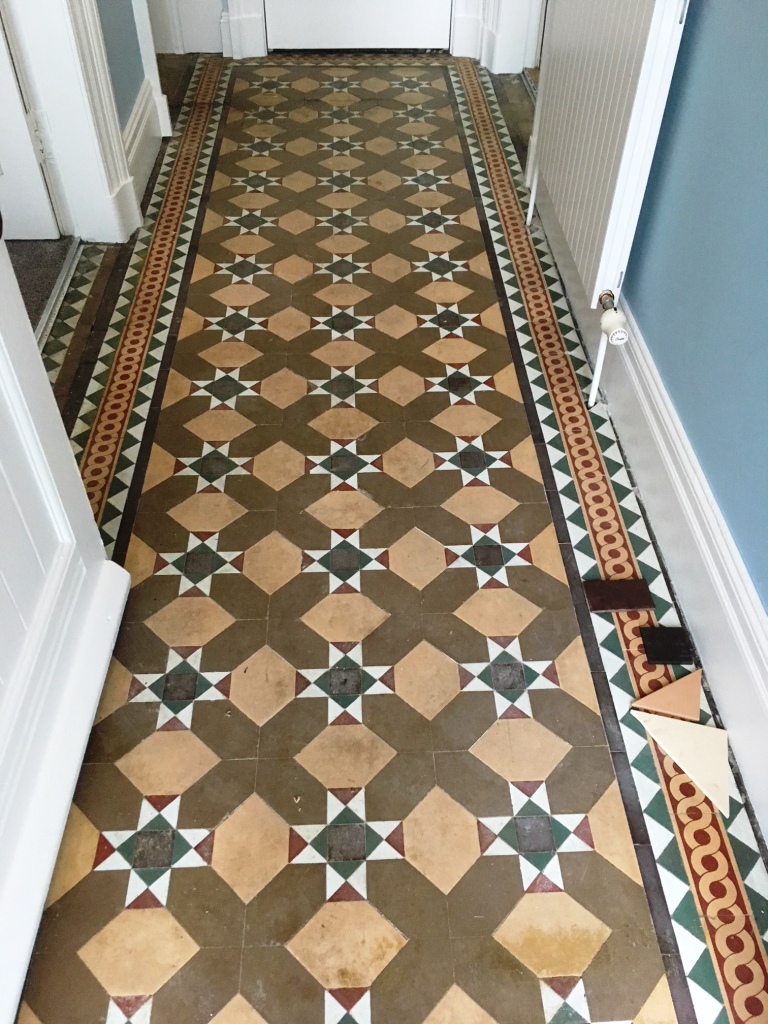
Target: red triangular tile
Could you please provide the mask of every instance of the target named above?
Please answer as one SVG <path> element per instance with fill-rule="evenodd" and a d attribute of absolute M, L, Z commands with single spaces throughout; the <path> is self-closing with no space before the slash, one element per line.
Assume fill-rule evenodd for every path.
<path fill-rule="evenodd" d="M 113 996 L 113 1001 L 125 1016 L 129 1019 L 152 997 L 148 995 L 138 995 L 136 996 Z"/>
<path fill-rule="evenodd" d="M 215 834 L 212 832 L 195 846 L 195 850 L 208 865 L 212 862 L 212 858 Z"/>
<path fill-rule="evenodd" d="M 490 638 L 494 643 L 501 647 L 505 649 L 511 645 L 516 638 L 515 634 L 510 636 L 496 636 Z"/>
<path fill-rule="evenodd" d="M 297 833 L 292 828 L 289 832 L 289 862 L 294 860 L 309 844 Z"/>
<path fill-rule="evenodd" d="M 576 977 L 562 977 L 546 978 L 544 982 L 564 1000 L 567 999 L 580 980 L 578 976 Z"/>
<path fill-rule="evenodd" d="M 459 678 L 460 688 L 463 689 L 474 680 L 475 676 L 462 666 L 459 664 Z"/>
<path fill-rule="evenodd" d="M 378 557 L 377 555 L 376 561 L 381 564 L 388 569 L 389 567 L 389 552 L 385 550 Z"/>
<path fill-rule="evenodd" d="M 354 529 L 337 529 L 333 531 L 346 540 L 356 532 Z"/>
<path fill-rule="evenodd" d="M 526 891 L 530 893 L 549 893 L 560 892 L 563 890 L 543 874 L 539 874 L 532 884 Z"/>
<path fill-rule="evenodd" d="M 533 556 L 531 551 L 530 546 L 527 546 L 518 553 L 518 557 L 532 565 L 533 563 Z"/>
<path fill-rule="evenodd" d="M 526 795 L 530 798 L 539 788 L 542 784 L 541 781 L 517 781 L 513 784 Z"/>
<path fill-rule="evenodd" d="M 395 691 L 394 669 L 390 668 L 380 677 L 380 682 L 393 692 Z"/>
<path fill-rule="evenodd" d="M 386 842 L 402 856 L 405 856 L 404 843 L 404 835 L 403 824 L 400 822 L 387 838 Z"/>
<path fill-rule="evenodd" d="M 497 836 L 486 826 L 482 822 L 478 821 L 478 835 L 481 853 L 485 853 L 497 838 Z"/>
<path fill-rule="evenodd" d="M 351 651 L 357 646 L 357 642 L 353 641 L 347 642 L 337 642 L 332 645 L 343 654 L 347 654 Z"/>
<path fill-rule="evenodd" d="M 92 867 L 94 869 L 102 863 L 115 852 L 115 847 L 107 840 L 103 834 L 100 833 Z"/>
<path fill-rule="evenodd" d="M 184 660 L 188 660 L 199 648 L 191 646 L 193 647 L 177 647 L 172 649 Z"/>
<path fill-rule="evenodd" d="M 330 789 L 329 792 L 340 802 L 346 806 L 350 803 L 353 798 L 358 795 L 361 791 L 360 787 L 354 788 L 348 787 L 350 788 L 342 788 Z"/>
<path fill-rule="evenodd" d="M 160 812 L 170 805 L 177 797 L 177 795 L 151 795 L 146 797 L 146 799 L 154 809 Z"/>
<path fill-rule="evenodd" d="M 146 688 L 134 677 L 132 677 L 129 688 L 128 697 L 129 702 Z"/>
<path fill-rule="evenodd" d="M 330 897 L 329 902 L 343 902 L 364 901 L 364 897 L 347 882 L 346 882 Z"/>
<path fill-rule="evenodd" d="M 588 818 L 585 816 L 583 820 L 579 824 L 573 831 L 573 834 L 579 839 L 591 848 L 594 849 L 594 842 Z"/>
<path fill-rule="evenodd" d="M 128 905 L 127 909 L 155 909 L 164 906 L 149 889 L 145 889 L 131 904 Z"/>
<path fill-rule="evenodd" d="M 215 684 L 215 688 L 226 697 L 229 698 L 231 689 L 231 685 L 232 679 L 230 673 L 226 677 Z"/>
<path fill-rule="evenodd" d="M 454 552 L 447 549 L 445 551 L 445 557 L 446 565 L 449 566 L 453 564 L 460 556 Z"/>
<path fill-rule="evenodd" d="M 298 672 L 295 674 L 295 694 L 299 695 L 312 685 L 311 682 Z"/>
<path fill-rule="evenodd" d="M 345 582 L 341 584 L 341 585 L 334 589 L 333 593 L 338 594 L 353 594 L 358 592 L 350 584 Z"/>
<path fill-rule="evenodd" d="M 187 727 L 178 718 L 174 717 L 163 724 L 157 731 L 167 732 L 176 731 L 188 731 Z"/>
<path fill-rule="evenodd" d="M 495 578 L 491 577 L 484 583 L 480 589 L 508 589 L 504 583 L 499 580 Z"/>
<path fill-rule="evenodd" d="M 331 725 L 335 726 L 356 725 L 360 725 L 359 720 L 355 718 L 346 711 L 343 711 L 339 716 L 330 723 Z"/>
<path fill-rule="evenodd" d="M 556 668 L 554 661 L 542 674 L 544 678 L 551 682 L 556 686 L 560 686 L 560 683 Z"/>
<path fill-rule="evenodd" d="M 329 990 L 330 993 L 343 1008 L 349 1013 L 368 990 L 364 988 L 348 988 L 346 989 L 333 989 Z"/>
<path fill-rule="evenodd" d="M 301 570 L 303 571 L 316 562 L 316 559 L 310 555 L 305 551 L 302 555 Z"/>
<path fill-rule="evenodd" d="M 509 704 L 509 705 L 502 714 L 500 718 L 505 720 L 526 719 L 530 717 L 515 704 Z"/>

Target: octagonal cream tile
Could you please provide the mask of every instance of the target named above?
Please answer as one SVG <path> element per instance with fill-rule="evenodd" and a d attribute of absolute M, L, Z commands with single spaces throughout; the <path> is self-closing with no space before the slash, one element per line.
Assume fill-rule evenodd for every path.
<path fill-rule="evenodd" d="M 295 756 L 295 760 L 327 788 L 365 787 L 396 754 L 391 746 L 362 724 L 346 725 L 329 725 Z"/>
<path fill-rule="evenodd" d="M 449 893 L 481 855 L 478 834 L 477 821 L 471 813 L 438 787 L 434 787 L 408 816 L 403 823 L 405 858 L 445 894 Z"/>

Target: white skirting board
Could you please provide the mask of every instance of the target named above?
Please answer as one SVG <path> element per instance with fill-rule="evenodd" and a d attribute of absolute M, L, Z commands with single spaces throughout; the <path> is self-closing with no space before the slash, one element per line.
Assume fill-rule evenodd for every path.
<path fill-rule="evenodd" d="M 145 78 L 138 95 L 132 112 L 123 132 L 123 139 L 127 162 L 132 181 L 132 186 L 137 202 L 141 205 L 145 190 L 149 181 L 161 144 L 163 132 L 159 118 L 156 98 L 149 78 Z"/>
<path fill-rule="evenodd" d="M 694 639 L 708 683 L 718 707 L 763 834 L 768 836 L 768 787 L 765 783 L 765 738 L 768 734 L 768 617 L 642 335 L 626 303 L 619 303 L 629 322 L 630 340 L 624 347 L 609 350 L 602 380 L 602 391 L 655 534 L 686 623 Z M 576 320 L 592 359 L 600 339 L 599 315 L 589 304 L 545 187 L 540 182 L 536 207 L 547 234 Z"/>
<path fill-rule="evenodd" d="M 82 759 L 114 645 L 130 582 L 128 574 L 113 562 L 105 561 L 92 567 L 81 580 L 79 591 L 72 599 L 70 621 L 56 644 L 56 651 L 36 675 L 39 685 L 37 707 L 30 706 L 29 714 L 37 717 L 32 728 L 17 742 L 18 749 L 7 752 L 17 764 L 12 792 L 4 795 L 5 812 L 0 837 L 0 1023 L 12 1024 L 16 1011 Z M 61 625 L 58 614 L 50 616 L 48 632 L 59 633 Z"/>

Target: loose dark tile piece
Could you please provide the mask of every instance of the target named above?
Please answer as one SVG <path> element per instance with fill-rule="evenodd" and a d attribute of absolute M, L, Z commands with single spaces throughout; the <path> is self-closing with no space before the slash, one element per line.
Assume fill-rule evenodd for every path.
<path fill-rule="evenodd" d="M 616 612 L 632 610 L 654 610 L 654 604 L 653 597 L 646 581 L 641 579 L 635 579 L 623 580 L 586 580 L 583 584 L 590 610 L 594 612 Z"/>
<path fill-rule="evenodd" d="M 348 668 L 335 668 L 330 670 L 329 675 L 329 690 L 332 695 L 353 695 L 360 694 L 362 689 L 362 678 L 360 669 Z"/>
<path fill-rule="evenodd" d="M 504 559 L 501 546 L 497 544 L 476 544 L 473 548 L 476 566 L 500 566 L 504 564 Z"/>
<path fill-rule="evenodd" d="M 681 627 L 648 627 L 639 629 L 648 662 L 652 664 L 692 664 L 694 660 L 694 652 L 692 643 L 686 630 Z"/>
<path fill-rule="evenodd" d="M 523 690 L 525 686 L 524 666 L 518 662 L 510 663 L 494 664 L 490 666 L 491 683 L 495 691 L 500 691 Z"/>
<path fill-rule="evenodd" d="M 486 463 L 485 455 L 481 452 L 475 451 L 462 451 L 459 455 L 459 461 L 461 468 L 465 470 L 482 469 L 485 467 Z"/>
<path fill-rule="evenodd" d="M 330 862 L 349 861 L 361 861 L 365 859 L 365 825 L 360 823 L 330 825 L 328 829 L 328 858 Z"/>
<path fill-rule="evenodd" d="M 332 550 L 329 557 L 330 569 L 333 574 L 356 572 L 360 569 L 360 553 L 356 550 L 352 548 L 338 548 Z"/>
<path fill-rule="evenodd" d="M 167 701 L 185 701 L 194 699 L 197 688 L 198 673 L 190 670 L 181 670 L 176 672 L 172 670 L 166 677 L 163 689 L 163 699 Z"/>
<path fill-rule="evenodd" d="M 169 867 L 171 863 L 174 841 L 174 832 L 170 830 L 148 830 L 137 833 L 133 862 L 133 866 L 138 869 L 152 869 Z"/>
<path fill-rule="evenodd" d="M 521 854 L 554 851 L 554 839 L 550 819 L 545 816 L 523 816 L 515 819 L 515 825 L 518 843 L 518 849 Z"/>

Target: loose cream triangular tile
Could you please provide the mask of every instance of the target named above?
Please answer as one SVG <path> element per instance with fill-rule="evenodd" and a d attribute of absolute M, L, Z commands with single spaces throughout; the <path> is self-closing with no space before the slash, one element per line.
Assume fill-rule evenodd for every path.
<path fill-rule="evenodd" d="M 723 813 L 729 813 L 728 781 L 728 744 L 726 731 L 707 726 L 703 726 L 634 710 L 635 716 L 662 748 L 714 804 Z"/>
<path fill-rule="evenodd" d="M 698 723 L 700 711 L 702 670 L 696 671 L 645 696 L 634 702 L 633 710 L 653 712 Z"/>

